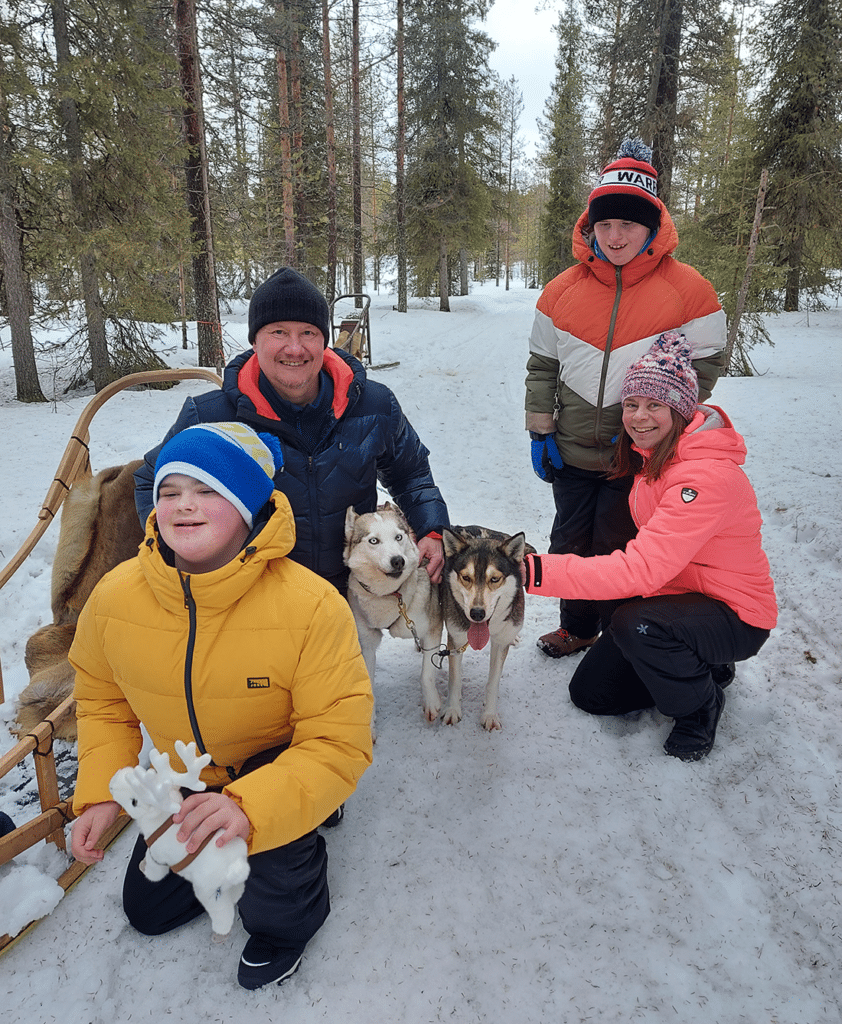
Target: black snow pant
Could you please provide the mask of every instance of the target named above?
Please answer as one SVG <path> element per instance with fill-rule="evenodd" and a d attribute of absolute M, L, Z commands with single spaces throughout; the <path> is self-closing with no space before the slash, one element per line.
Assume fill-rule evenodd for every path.
<path fill-rule="evenodd" d="M 238 908 L 243 927 L 250 934 L 264 937 L 277 946 L 302 950 L 325 921 L 330 911 L 327 877 L 327 853 L 324 838 L 315 830 L 286 845 L 251 855 L 248 859 L 250 872 Z M 191 883 L 172 872 L 159 882 L 150 882 L 138 868 L 146 852 L 146 843 L 141 835 L 132 853 L 123 885 L 123 906 L 130 924 L 144 934 L 159 935 L 185 924 L 206 911 L 195 897 Z M 241 768 L 239 778 L 274 760 L 289 744 L 281 744 L 251 757 Z"/>
<path fill-rule="evenodd" d="M 566 465 L 560 470 L 555 470 L 552 484 L 556 513 L 550 536 L 549 552 L 553 554 L 574 554 L 584 557 L 607 554 L 617 549 L 624 549 L 637 531 L 629 509 L 629 494 L 633 477 L 608 480 L 602 472 L 585 470 Z M 610 610 L 616 605 L 592 601 L 561 599 L 560 604 L 560 625 L 573 635 L 582 638 L 590 638 L 607 626 Z"/>
<path fill-rule="evenodd" d="M 330 910 L 327 880 L 327 857 L 325 840 L 314 830 L 291 844 L 248 856 L 250 872 L 238 905 L 241 921 L 248 934 L 264 936 L 277 946 L 302 950 L 325 921 Z M 124 881 L 123 904 L 130 925 L 147 936 L 163 934 L 188 922 L 206 911 L 195 897 L 191 882 L 171 872 L 159 882 L 149 882 L 138 867 L 146 852 L 145 841 L 141 835 L 133 851 Z"/>
<path fill-rule="evenodd" d="M 748 659 L 756 654 L 768 638 L 770 631 L 744 623 L 727 604 L 698 593 L 636 598 L 616 605 L 608 627 L 579 663 L 569 685 L 571 699 L 578 708 L 595 715 L 618 715 L 655 706 L 665 716 L 677 718 L 693 713 L 712 697 L 715 689 L 710 667 Z"/>

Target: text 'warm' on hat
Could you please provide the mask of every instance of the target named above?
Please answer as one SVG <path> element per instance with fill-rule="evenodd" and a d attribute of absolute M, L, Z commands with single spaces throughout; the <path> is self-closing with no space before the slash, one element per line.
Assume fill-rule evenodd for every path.
<path fill-rule="evenodd" d="M 214 489 L 236 507 L 250 529 L 253 525 L 254 516 L 268 500 L 274 488 L 274 474 L 283 464 L 282 448 L 277 438 L 269 434 L 258 434 L 244 423 L 222 422 L 193 425 L 175 435 L 164 444 L 156 460 L 153 495 L 157 504 L 160 487 L 166 477 L 172 474 L 180 474 L 194 478 Z"/>
<path fill-rule="evenodd" d="M 658 173 L 651 164 L 652 150 L 640 139 L 624 139 L 616 158 L 603 169 L 599 182 L 590 195 L 588 205 L 588 219 L 591 227 L 601 221 L 613 219 L 630 221 L 642 224 L 652 231 L 657 230 L 660 224 L 661 209 L 657 196 Z"/>

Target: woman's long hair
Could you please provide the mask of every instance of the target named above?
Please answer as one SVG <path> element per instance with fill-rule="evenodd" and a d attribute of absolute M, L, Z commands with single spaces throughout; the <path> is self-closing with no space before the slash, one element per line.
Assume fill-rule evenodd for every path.
<path fill-rule="evenodd" d="M 670 461 L 674 458 L 679 440 L 689 422 L 675 410 L 670 407 L 672 418 L 672 426 L 669 432 L 649 454 L 645 461 L 638 452 L 633 449 L 630 434 L 623 428 L 617 441 L 613 458 L 608 473 L 609 480 L 642 473 L 646 481 L 651 483 L 658 479 Z"/>

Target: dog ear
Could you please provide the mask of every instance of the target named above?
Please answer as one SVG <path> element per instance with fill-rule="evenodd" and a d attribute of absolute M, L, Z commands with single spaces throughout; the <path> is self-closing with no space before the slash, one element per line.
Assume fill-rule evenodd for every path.
<path fill-rule="evenodd" d="M 448 528 L 442 529 L 442 538 L 445 557 L 452 558 L 467 547 L 465 540 Z"/>
<path fill-rule="evenodd" d="M 526 545 L 524 532 L 519 533 L 506 539 L 501 546 L 501 549 L 506 556 L 511 559 L 518 562 L 523 560 Z"/>
<path fill-rule="evenodd" d="M 346 511 L 345 524 L 345 541 L 349 543 L 353 535 L 354 527 L 356 522 L 357 516 L 353 505 L 349 505 Z"/>

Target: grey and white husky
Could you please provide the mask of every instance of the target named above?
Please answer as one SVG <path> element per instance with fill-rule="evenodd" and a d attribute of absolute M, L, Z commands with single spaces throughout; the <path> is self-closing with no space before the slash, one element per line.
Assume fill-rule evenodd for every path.
<path fill-rule="evenodd" d="M 350 570 L 348 600 L 354 616 L 363 655 L 373 686 L 377 652 L 384 630 L 397 637 L 413 639 L 422 658 L 421 685 L 424 712 L 428 721 L 435 721 L 441 704 L 435 681 L 436 668 L 432 659 L 441 646 L 442 620 L 438 585 L 432 584 L 426 570 L 419 566 L 419 554 L 412 531 L 398 507 L 388 502 L 369 513 L 357 514 L 352 506 L 346 510 L 344 560 Z M 375 721 L 372 715 L 372 738 L 376 737 Z"/>
<path fill-rule="evenodd" d="M 443 532 L 445 563 L 441 587 L 443 615 L 447 633 L 449 687 L 447 702 L 441 717 L 446 724 L 455 724 L 461 720 L 462 654 L 469 646 L 478 651 L 490 643 L 490 662 L 481 725 L 488 731 L 502 728 L 498 707 L 500 680 L 509 648 L 518 641 L 523 621 L 525 605 L 521 569 L 524 554 L 535 550 L 525 542 L 524 534 L 509 535 L 477 526 L 447 528 Z"/>

